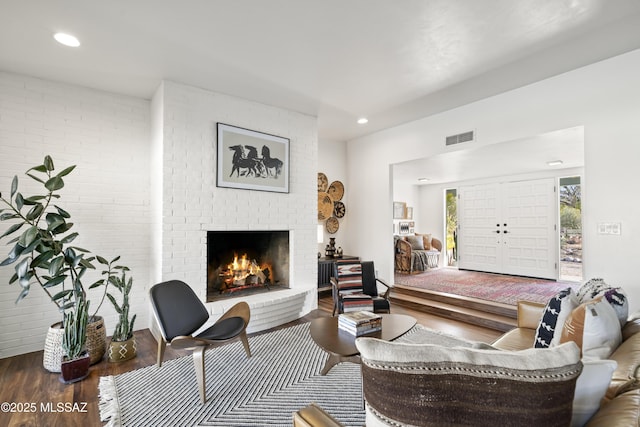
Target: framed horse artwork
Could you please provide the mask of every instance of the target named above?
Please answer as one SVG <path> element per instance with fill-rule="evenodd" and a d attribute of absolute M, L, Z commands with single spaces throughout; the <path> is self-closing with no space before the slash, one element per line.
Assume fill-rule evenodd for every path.
<path fill-rule="evenodd" d="M 216 186 L 222 187 L 266 191 L 289 193 L 289 139 L 282 137 L 217 122 L 217 175 Z"/>

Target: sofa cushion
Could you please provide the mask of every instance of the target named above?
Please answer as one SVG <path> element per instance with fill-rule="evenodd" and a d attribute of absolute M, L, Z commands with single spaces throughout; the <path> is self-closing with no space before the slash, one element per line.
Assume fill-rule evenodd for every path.
<path fill-rule="evenodd" d="M 583 359 L 587 360 L 600 359 L 607 359 L 621 343 L 621 332 L 618 319 L 615 311 L 603 297 L 584 303 L 577 307 L 567 318 L 561 333 L 560 343 L 572 341 L 580 347 Z"/>
<path fill-rule="evenodd" d="M 424 241 L 422 237 L 423 236 L 408 236 L 406 237 L 407 243 L 408 241 L 410 245 L 412 250 L 423 250 L 425 249 L 424 245 Z"/>
<path fill-rule="evenodd" d="M 601 401 L 607 390 L 614 370 L 617 366 L 617 362 L 610 360 L 594 360 L 592 361 L 583 361 L 583 370 L 578 379 L 576 385 L 575 394 L 573 404 L 573 414 L 571 423 L 572 427 L 582 427 L 597 412 L 600 407 Z"/>
<path fill-rule="evenodd" d="M 622 337 L 623 341 L 625 341 L 632 336 L 640 332 L 640 318 L 635 318 L 632 316 L 626 323 L 622 329 Z"/>
<path fill-rule="evenodd" d="M 635 334 L 627 339 L 611 354 L 610 359 L 617 362 L 617 368 L 613 373 L 609 388 L 606 394 L 606 399 L 612 399 L 619 394 L 624 392 L 632 388 L 640 388 L 640 381 L 638 381 L 637 376 L 640 375 L 640 334 Z"/>
<path fill-rule="evenodd" d="M 522 327 L 518 327 L 511 330 L 502 335 L 502 336 L 492 343 L 493 347 L 503 350 L 514 351 L 524 350 L 532 347 L 532 343 L 534 342 L 536 330 Z"/>
<path fill-rule="evenodd" d="M 425 250 L 432 250 L 432 235 L 430 234 L 420 234 L 416 233 L 416 236 L 421 236 L 423 240 L 424 251 Z"/>
<path fill-rule="evenodd" d="M 363 383 L 367 414 L 366 426 L 424 425 L 425 421 L 432 425 L 518 426 L 527 425 L 566 426 L 570 423 L 576 381 L 582 369 L 577 345 L 570 343 L 549 349 L 531 349 L 515 352 L 461 348 L 449 348 L 427 344 L 418 345 L 384 341 L 373 338 L 357 338 L 356 345 L 361 354 Z"/>
<path fill-rule="evenodd" d="M 534 347 L 539 348 L 547 348 L 558 344 L 560 340 L 560 334 L 565 320 L 574 308 L 578 307 L 578 301 L 571 287 L 561 290 L 561 291 L 549 300 L 545 308 L 539 325 L 536 331 L 534 343 Z"/>
<path fill-rule="evenodd" d="M 638 426 L 640 417 L 640 388 L 623 393 L 612 400 L 603 404 L 601 409 L 589 420 L 585 427 L 621 427 Z"/>

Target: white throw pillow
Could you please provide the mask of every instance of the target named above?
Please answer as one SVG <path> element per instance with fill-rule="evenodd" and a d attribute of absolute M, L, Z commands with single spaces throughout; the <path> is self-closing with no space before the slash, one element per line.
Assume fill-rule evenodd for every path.
<path fill-rule="evenodd" d="M 572 311 L 570 315 L 566 320 L 560 338 L 561 344 L 572 340 L 582 349 L 582 360 L 598 360 L 607 359 L 620 344 L 622 340 L 620 324 L 615 311 L 603 297 L 582 304 Z"/>
<path fill-rule="evenodd" d="M 617 362 L 610 360 L 594 360 L 590 361 L 583 361 L 583 371 L 577 379 L 573 404 L 573 414 L 571 424 L 572 427 L 583 427 L 595 413 L 599 410 L 601 401 L 605 394 L 610 383 L 613 373 L 617 366 Z"/>

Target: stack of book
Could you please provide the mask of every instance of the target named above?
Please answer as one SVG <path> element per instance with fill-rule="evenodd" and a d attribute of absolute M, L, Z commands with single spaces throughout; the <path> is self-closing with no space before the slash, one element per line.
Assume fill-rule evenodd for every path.
<path fill-rule="evenodd" d="M 343 313 L 339 315 L 338 324 L 339 329 L 346 331 L 356 336 L 368 334 L 381 330 L 382 326 L 382 316 L 366 311 L 353 312 Z"/>

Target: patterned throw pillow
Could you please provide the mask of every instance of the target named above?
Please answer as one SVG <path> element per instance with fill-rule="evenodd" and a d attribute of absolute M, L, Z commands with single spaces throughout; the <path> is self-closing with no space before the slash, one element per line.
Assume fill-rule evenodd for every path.
<path fill-rule="evenodd" d="M 352 262 L 344 261 L 342 262 L 336 262 L 336 278 L 339 292 L 347 294 L 350 293 L 362 293 L 362 268 L 360 262 Z"/>
<path fill-rule="evenodd" d="M 579 289 L 577 293 L 577 297 L 580 303 L 587 302 L 597 297 L 601 292 L 605 291 L 611 287 L 601 278 L 593 278 L 583 284 Z"/>
<path fill-rule="evenodd" d="M 560 340 L 560 334 L 565 320 L 574 308 L 578 307 L 578 301 L 574 293 L 572 288 L 566 288 L 550 299 L 545 308 L 543 315 L 536 331 L 534 346 L 536 348 L 546 348 L 554 346 L 558 344 Z"/>
<path fill-rule="evenodd" d="M 602 278 L 594 278 L 582 285 L 578 292 L 578 298 L 580 303 L 591 301 L 600 297 L 604 297 L 609 304 L 613 307 L 615 311 L 621 326 L 623 326 L 627 322 L 629 311 L 627 295 L 621 287 L 611 287 Z"/>
<path fill-rule="evenodd" d="M 577 346 L 572 342 L 548 349 L 530 349 L 519 351 L 485 350 L 424 344 L 390 342 L 374 338 L 358 338 L 355 343 L 361 355 L 362 388 L 365 396 L 366 427 L 418 425 L 443 426 L 569 426 L 572 418 L 573 399 L 577 379 L 582 369 Z"/>

